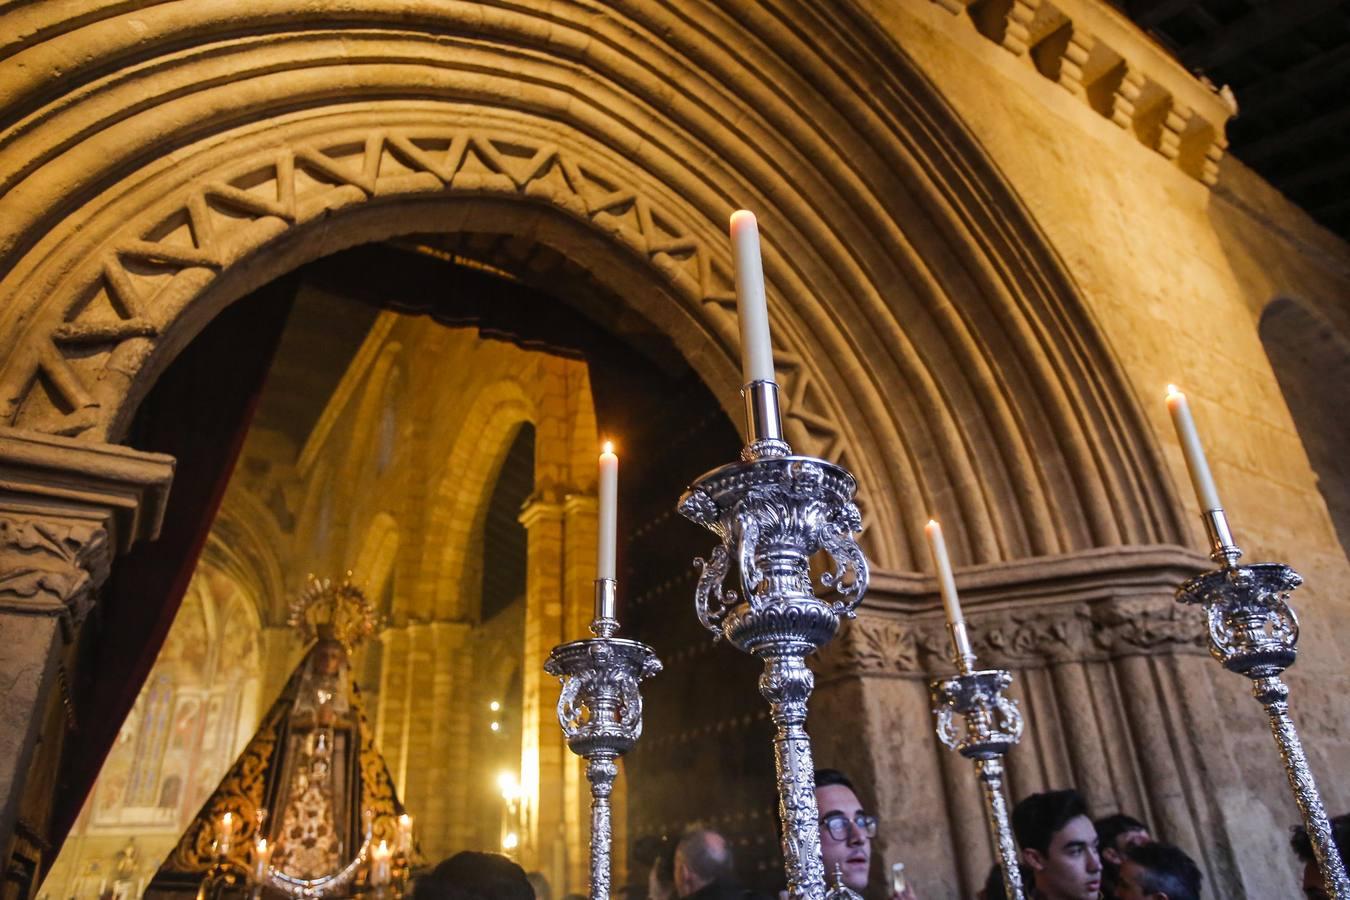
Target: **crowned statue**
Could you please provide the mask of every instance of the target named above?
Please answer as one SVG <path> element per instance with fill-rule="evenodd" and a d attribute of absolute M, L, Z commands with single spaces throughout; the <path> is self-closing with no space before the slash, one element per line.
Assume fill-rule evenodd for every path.
<path fill-rule="evenodd" d="M 375 612 L 363 592 L 348 579 L 339 584 L 310 575 L 305 589 L 291 602 L 289 622 L 301 635 L 308 649 L 253 736 L 188 827 L 149 885 L 146 897 L 181 896 L 343 897 L 369 890 L 382 893 L 408 868 L 412 851 L 411 826 L 394 789 L 386 764 L 375 743 L 352 672 L 352 652 L 377 629 Z"/>

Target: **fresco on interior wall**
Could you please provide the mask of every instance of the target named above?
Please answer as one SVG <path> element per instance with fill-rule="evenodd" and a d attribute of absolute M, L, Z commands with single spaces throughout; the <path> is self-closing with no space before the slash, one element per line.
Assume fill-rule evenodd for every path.
<path fill-rule="evenodd" d="M 140 897 L 147 882 L 239 750 L 241 736 L 251 734 L 257 723 L 261 674 L 258 615 L 252 602 L 227 578 L 203 564 L 194 577 L 161 652 L 108 757 L 93 790 L 38 896 L 50 900 L 117 900 Z"/>

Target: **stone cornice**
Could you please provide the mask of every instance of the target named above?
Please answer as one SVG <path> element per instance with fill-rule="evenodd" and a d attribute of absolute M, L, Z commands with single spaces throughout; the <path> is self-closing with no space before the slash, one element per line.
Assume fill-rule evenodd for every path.
<path fill-rule="evenodd" d="M 1162 589 L 1169 592 L 1183 580 L 1210 567 L 1208 558 L 1194 550 L 1170 545 L 1101 548 L 1057 556 L 1023 558 L 995 564 L 961 567 L 954 572 L 964 608 L 978 609 L 1031 600 L 1039 603 L 1062 602 L 1100 598 L 1107 592 L 1123 594 Z M 897 573 L 873 569 L 865 608 L 887 614 L 941 612 L 941 603 L 935 576 L 916 573 Z"/>
<path fill-rule="evenodd" d="M 115 552 L 124 552 L 137 540 L 151 540 L 159 535 L 176 461 L 171 456 L 137 451 L 120 445 L 90 443 L 59 436 L 9 428 L 0 428 L 0 507 L 19 516 L 37 518 L 53 515 L 63 520 L 84 520 L 97 527 L 107 527 Z"/>
<path fill-rule="evenodd" d="M 963 568 L 958 579 L 975 649 L 982 665 L 1014 668 L 1163 652 L 1203 652 L 1205 636 L 1203 617 L 1173 601 L 1174 588 L 1185 578 L 1206 567 L 1205 557 L 1181 547 L 1119 547 L 1060 557 L 1022 560 L 999 566 Z M 870 675 L 924 678 L 951 671 L 948 637 L 933 578 L 874 572 L 873 586 L 856 620 L 844 626 L 835 642 L 816 658 L 816 667 L 822 679 Z"/>
<path fill-rule="evenodd" d="M 1184 172 L 1210 186 L 1217 182 L 1219 162 L 1227 145 L 1225 124 L 1238 110 L 1232 94 L 1191 73 L 1165 49 L 1117 11 L 1099 0 L 1016 0 L 1002 7 L 973 5 L 972 0 L 931 0 L 976 32 L 1016 57 L 1028 57 L 1039 74 L 1075 97 L 1146 146 L 1173 162 Z"/>

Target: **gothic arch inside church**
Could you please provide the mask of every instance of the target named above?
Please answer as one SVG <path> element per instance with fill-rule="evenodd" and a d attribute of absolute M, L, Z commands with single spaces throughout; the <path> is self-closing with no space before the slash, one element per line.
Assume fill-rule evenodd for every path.
<path fill-rule="evenodd" d="M 1180 539 L 1156 452 L 1127 425 L 1140 416 L 1069 276 L 979 148 L 903 51 L 862 21 L 846 39 L 819 21 L 822 39 L 809 44 L 767 19 L 742 23 L 762 47 L 755 67 L 706 38 L 726 24 L 710 10 L 669 24 L 652 18 L 556 20 L 558 40 L 536 48 L 533 13 L 522 10 L 485 23 L 433 5 L 396 25 L 374 6 L 343 25 L 370 54 L 368 65 L 333 56 L 343 32 L 273 11 L 216 28 L 209 4 L 192 17 L 150 9 L 135 48 L 120 48 L 116 15 L 85 26 L 93 58 L 127 52 L 161 67 L 166 87 L 150 111 L 119 99 L 145 87 L 125 78 L 91 80 L 87 89 L 101 100 L 63 111 L 24 136 L 35 147 L 24 180 L 40 191 L 42 166 L 72 166 L 71 152 L 88 158 L 61 205 L 28 204 L 11 222 L 6 287 L 17 300 L 14 337 L 33 348 L 9 358 L 3 377 L 9 420 L 17 425 L 116 440 L 155 374 L 215 312 L 251 288 L 325 252 L 411 232 L 485 232 L 520 236 L 567 257 L 674 340 L 728 410 L 735 409 L 730 272 L 722 234 L 727 209 L 749 203 L 762 210 L 791 436 L 800 447 L 844 461 L 861 475 L 872 552 L 883 565 L 914 570 L 923 557 L 916 523 L 935 510 L 953 522 L 957 558 L 977 562 L 1059 553 L 1120 541 L 1166 543 Z M 845 73 L 860 66 L 883 73 L 887 115 Z M 843 244 L 835 236 L 844 220 L 868 238 Z M 766 169 L 753 154 L 770 145 L 781 165 Z M 174 165 L 141 163 L 174 146 Z M 221 70 L 230 70 L 234 90 L 217 85 Z M 441 40 L 465 52 L 437 53 Z"/>

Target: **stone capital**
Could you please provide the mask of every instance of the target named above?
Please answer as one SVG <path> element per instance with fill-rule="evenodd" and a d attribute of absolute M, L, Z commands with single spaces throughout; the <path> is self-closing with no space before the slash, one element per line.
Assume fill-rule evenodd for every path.
<path fill-rule="evenodd" d="M 156 537 L 163 518 L 174 465 L 172 457 L 141 452 L 117 445 L 98 444 L 14 429 L 0 429 L 0 610 L 25 615 L 61 616 L 69 639 L 92 605 L 94 592 L 107 576 L 113 555 L 129 548 L 135 541 Z"/>
<path fill-rule="evenodd" d="M 974 648 L 981 666 L 1020 668 L 1157 653 L 1205 652 L 1205 623 L 1201 615 L 1174 602 L 1173 590 L 1186 577 L 1204 567 L 1203 557 L 1181 548 L 1121 548 L 965 570 L 957 574 Z M 856 620 L 844 626 L 836 640 L 816 657 L 815 667 L 823 679 L 864 675 L 924 678 L 953 671 L 948 633 L 938 600 L 930 596 L 929 577 L 883 574 L 875 597 L 869 594 Z"/>
<path fill-rule="evenodd" d="M 545 522 L 562 523 L 565 511 L 563 504 L 540 498 L 535 498 L 526 502 L 517 519 L 528 531 L 537 525 Z"/>
<path fill-rule="evenodd" d="M 578 516 L 586 516 L 595 517 L 598 513 L 598 500 L 596 495 L 592 493 L 568 493 L 565 498 L 563 504 L 564 515 L 570 520 Z"/>
<path fill-rule="evenodd" d="M 106 578 L 110 564 L 108 533 L 102 526 L 75 519 L 17 517 L 0 512 L 0 611 L 33 615 L 61 616 L 70 630 L 77 630 L 91 607 L 94 590 Z"/>

